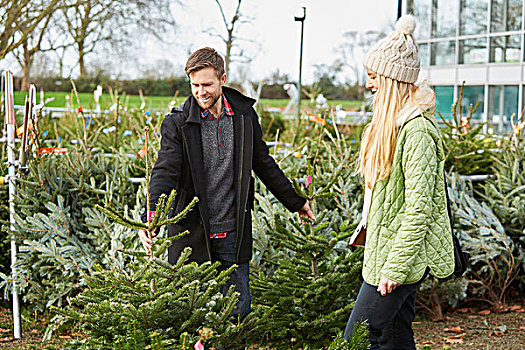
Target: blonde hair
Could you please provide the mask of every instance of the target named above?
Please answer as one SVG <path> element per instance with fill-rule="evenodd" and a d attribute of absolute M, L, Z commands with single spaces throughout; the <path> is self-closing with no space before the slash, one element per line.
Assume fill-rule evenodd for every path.
<path fill-rule="evenodd" d="M 378 84 L 378 90 L 375 94 L 372 107 L 373 111 L 372 121 L 366 126 L 363 132 L 360 151 L 357 166 L 357 173 L 364 177 L 367 188 L 373 188 L 376 181 L 387 178 L 389 176 L 394 156 L 398 133 L 398 127 L 396 124 L 396 117 L 406 103 L 411 102 L 418 106 L 417 102 L 414 97 L 419 88 L 416 85 L 396 80 L 377 74 Z"/>

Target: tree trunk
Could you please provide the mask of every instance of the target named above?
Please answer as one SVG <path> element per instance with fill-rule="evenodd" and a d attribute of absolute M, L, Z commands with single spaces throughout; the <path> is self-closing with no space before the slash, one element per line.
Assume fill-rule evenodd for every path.
<path fill-rule="evenodd" d="M 85 68 L 84 55 L 84 46 L 82 42 L 79 42 L 78 45 L 78 52 L 79 56 L 78 60 L 80 71 L 80 77 L 85 77 L 86 72 Z"/>
<path fill-rule="evenodd" d="M 60 60 L 59 58 L 59 73 L 58 75 L 61 79 L 63 76 L 63 69 L 64 65 L 62 57 Z"/>
<path fill-rule="evenodd" d="M 225 65 L 225 72 L 228 78 L 229 74 L 229 71 L 230 59 L 232 44 L 232 31 L 229 31 L 228 34 L 228 41 L 226 42 L 226 46 Z"/>
<path fill-rule="evenodd" d="M 21 91 L 27 91 L 29 90 L 30 68 L 31 70 L 32 60 L 31 53 L 28 49 L 27 44 L 27 40 L 23 45 L 23 76 L 21 86 Z"/>

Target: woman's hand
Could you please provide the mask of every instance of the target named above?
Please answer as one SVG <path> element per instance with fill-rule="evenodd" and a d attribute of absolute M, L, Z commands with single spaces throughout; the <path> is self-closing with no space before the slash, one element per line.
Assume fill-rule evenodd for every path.
<path fill-rule="evenodd" d="M 383 297 L 387 294 L 392 292 L 395 288 L 401 284 L 395 281 L 391 280 L 384 276 L 381 276 L 379 284 L 377 290 Z"/>

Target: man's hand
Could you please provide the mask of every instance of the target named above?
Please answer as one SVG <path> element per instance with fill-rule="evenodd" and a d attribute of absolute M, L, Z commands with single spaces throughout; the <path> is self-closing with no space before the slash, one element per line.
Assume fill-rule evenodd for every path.
<path fill-rule="evenodd" d="M 152 237 L 153 238 L 157 235 L 153 232 L 155 231 L 151 232 L 151 239 L 148 235 L 148 231 L 144 229 L 140 229 L 139 231 L 139 235 L 141 242 L 143 245 L 148 255 L 151 255 L 153 242 L 152 241 Z"/>
<path fill-rule="evenodd" d="M 307 217 L 311 219 L 311 220 L 315 220 L 314 214 L 313 213 L 311 209 L 308 201 L 306 201 L 306 202 L 303 206 L 298 212 L 300 221 L 302 224 L 306 224 L 306 221 L 303 220 L 303 217 Z"/>
<path fill-rule="evenodd" d="M 381 276 L 379 284 L 377 290 L 383 296 L 384 296 L 389 293 L 390 293 L 397 288 L 396 287 L 402 284 L 392 280 L 391 280 L 384 276 Z"/>

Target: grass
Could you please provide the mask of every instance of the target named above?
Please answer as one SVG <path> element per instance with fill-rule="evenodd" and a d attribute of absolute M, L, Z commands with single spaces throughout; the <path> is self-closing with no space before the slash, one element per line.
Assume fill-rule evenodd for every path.
<path fill-rule="evenodd" d="M 74 94 L 63 92 L 49 92 L 44 94 L 44 99 L 54 98 L 54 100 L 46 104 L 49 107 L 66 107 L 67 96 L 73 101 L 72 106 L 78 107 L 78 103 Z M 146 109 L 162 109 L 167 110 L 169 103 L 175 99 L 169 96 L 145 96 L 146 105 Z M 345 109 L 359 109 L 363 103 L 362 101 L 333 100 L 328 102 L 329 107 L 334 107 L 338 105 Z M 288 99 L 261 99 L 260 103 L 266 108 L 282 108 L 286 107 L 289 101 Z M 141 104 L 140 96 L 136 95 L 122 95 L 120 98 L 121 102 L 131 108 L 138 108 Z M 79 93 L 80 103 L 84 109 L 89 109 L 94 107 L 93 93 Z M 100 99 L 102 109 L 109 108 L 115 101 L 109 94 L 103 94 Z M 15 92 L 15 105 L 23 105 L 26 94 L 25 92 Z M 177 97 L 175 100 L 175 105 L 180 105 L 187 97 Z M 307 100 L 302 100 L 302 107 L 310 107 L 311 103 Z M 40 91 L 37 94 L 37 103 L 40 103 Z"/>
<path fill-rule="evenodd" d="M 329 100 L 328 103 L 329 106 L 332 107 L 339 105 L 344 109 L 359 109 L 363 103 L 363 101 L 355 100 Z M 286 107 L 289 101 L 288 99 L 261 99 L 261 104 L 266 107 L 277 108 L 282 108 Z M 307 100 L 301 100 L 301 107 L 311 107 L 311 102 Z"/>
<path fill-rule="evenodd" d="M 49 92 L 44 94 L 44 99 L 55 98 L 45 105 L 49 107 L 65 107 L 66 105 L 67 98 L 74 100 L 71 106 L 78 107 L 78 103 L 74 94 L 63 92 Z M 145 96 L 146 105 L 146 109 L 167 109 L 169 104 L 174 98 L 167 96 Z M 140 106 L 142 102 L 139 95 L 121 95 L 120 98 L 121 102 L 125 105 L 136 108 Z M 84 109 L 89 109 L 94 107 L 93 93 L 79 93 L 80 103 Z M 101 108 L 105 109 L 110 107 L 116 101 L 108 94 L 103 94 L 100 99 Z M 23 105 L 26 94 L 25 92 L 15 92 L 15 105 Z M 177 105 L 183 102 L 185 98 L 179 97 L 176 100 Z M 37 103 L 40 103 L 40 91 L 37 94 Z"/>

